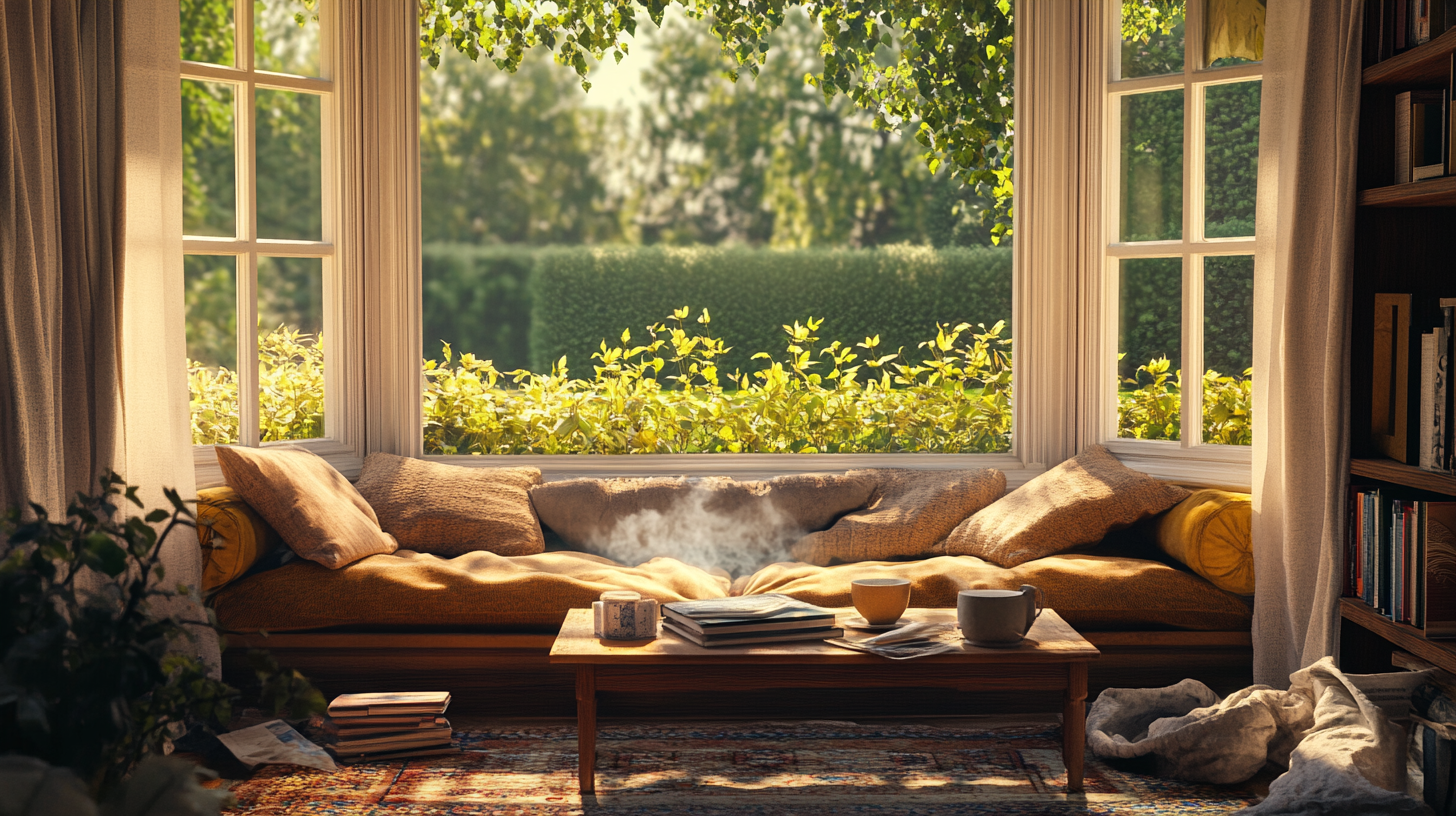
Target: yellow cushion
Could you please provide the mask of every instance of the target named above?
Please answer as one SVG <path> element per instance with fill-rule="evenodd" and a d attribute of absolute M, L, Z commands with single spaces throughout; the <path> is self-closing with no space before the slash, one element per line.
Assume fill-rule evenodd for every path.
<path fill-rule="evenodd" d="M 232 488 L 223 487 L 200 490 L 198 494 L 198 533 L 203 555 L 202 585 L 204 592 L 212 592 L 241 577 L 249 568 L 281 542 L 279 535 Z"/>
<path fill-rule="evenodd" d="M 1237 594 L 1250 595 L 1256 590 L 1251 538 L 1252 507 L 1250 494 L 1204 489 L 1195 492 L 1170 510 L 1157 522 L 1156 541 L 1162 550 L 1220 588 Z"/>
<path fill-rule="evenodd" d="M 662 602 L 725 597 L 729 587 L 728 575 L 712 573 L 663 556 L 634 567 L 622 566 L 602 557 L 566 551 L 510 557 L 477 550 L 450 559 L 401 549 L 395 553 L 370 556 L 336 570 L 303 560 L 251 576 L 220 591 L 211 602 L 224 630 L 278 632 L 335 628 L 420 631 L 441 630 L 489 632 L 556 631 L 571 608 L 586 608 L 606 590 L 633 590 Z"/>
<path fill-rule="evenodd" d="M 1160 628 L 1212 631 L 1247 631 L 1252 618 L 1247 604 L 1196 576 L 1154 560 L 1075 553 L 1049 556 L 1007 570 L 975 556 L 945 556 L 905 562 L 865 562 L 824 568 L 803 563 L 776 563 L 733 582 L 732 595 L 776 592 L 825 606 L 852 606 L 851 581 L 863 577 L 891 577 L 908 579 L 911 584 L 911 607 L 954 608 L 961 589 L 1015 589 L 1026 583 L 1042 588 L 1046 606 L 1055 609 L 1071 626 L 1090 631 Z"/>

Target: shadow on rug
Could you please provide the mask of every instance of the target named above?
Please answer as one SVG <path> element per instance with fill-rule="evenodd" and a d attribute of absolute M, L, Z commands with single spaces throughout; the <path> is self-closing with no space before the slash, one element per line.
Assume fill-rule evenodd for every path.
<path fill-rule="evenodd" d="M 1256 801 L 1251 789 L 1183 784 L 1118 770 L 1088 756 L 1085 795 L 1067 795 L 1058 727 L 1039 724 L 979 729 L 917 725 L 882 726 L 820 721 L 798 723 L 603 725 L 598 736 L 597 796 L 578 795 L 576 733 L 570 725 L 529 728 L 516 731 L 462 731 L 457 734 L 461 755 L 348 766 L 331 774 L 288 766 L 268 766 L 233 787 L 240 811 L 252 814 L 358 814 L 369 816 L 456 816 L 480 814 L 601 814 L 642 815 L 742 813 L 774 815 L 863 814 L 875 816 L 977 814 L 1206 814 L 1228 814 Z"/>

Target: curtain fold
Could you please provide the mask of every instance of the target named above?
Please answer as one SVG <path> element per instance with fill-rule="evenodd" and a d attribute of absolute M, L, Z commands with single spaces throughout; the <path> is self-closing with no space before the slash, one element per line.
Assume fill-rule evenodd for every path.
<path fill-rule="evenodd" d="M 59 516 L 75 491 L 95 492 L 97 474 L 110 467 L 136 486 L 146 507 L 165 507 L 164 486 L 195 498 L 185 364 L 185 315 L 182 264 L 182 188 L 178 0 L 6 0 L 0 7 L 0 262 L 0 508 L 34 501 Z M 200 583 L 201 560 L 195 532 L 185 529 L 165 543 L 162 552 L 169 588 Z M 218 666 L 218 645 L 210 629 L 196 643 L 177 645 Z M 195 620 L 202 612 L 188 599 L 166 611 Z"/>
<path fill-rule="evenodd" d="M 33 501 L 60 512 L 73 492 L 93 488 L 99 470 L 109 465 L 116 440 L 119 366 L 118 308 L 121 289 L 119 170 L 119 10 L 116 2 L 6 1 L 0 23 L 5 48 L 0 52 L 0 109 L 8 113 L 0 128 L 0 266 L 0 373 L 6 385 L 0 399 L 0 502 L 7 506 Z"/>
<path fill-rule="evenodd" d="M 1266 30 L 1256 231 L 1260 247 L 1255 277 L 1254 412 L 1258 422 L 1253 451 L 1254 510 L 1252 535 L 1258 585 L 1253 620 L 1255 682 L 1286 688 L 1289 674 L 1336 650 L 1338 629 L 1338 579 L 1344 527 L 1344 492 L 1349 466 L 1349 348 L 1357 127 L 1360 98 L 1362 4 L 1269 0 Z"/>

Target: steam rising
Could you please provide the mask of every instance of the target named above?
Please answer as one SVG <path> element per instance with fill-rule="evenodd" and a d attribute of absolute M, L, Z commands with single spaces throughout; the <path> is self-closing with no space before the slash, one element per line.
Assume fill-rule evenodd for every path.
<path fill-rule="evenodd" d="M 620 518 L 611 529 L 594 537 L 590 544 L 591 550 L 621 563 L 638 564 L 657 556 L 667 556 L 704 569 L 723 568 L 734 576 L 749 573 L 768 563 L 790 560 L 789 547 L 807 531 L 769 500 L 757 501 L 732 509 L 710 509 L 707 505 L 712 494 L 708 490 L 693 489 L 664 511 L 648 509 Z"/>

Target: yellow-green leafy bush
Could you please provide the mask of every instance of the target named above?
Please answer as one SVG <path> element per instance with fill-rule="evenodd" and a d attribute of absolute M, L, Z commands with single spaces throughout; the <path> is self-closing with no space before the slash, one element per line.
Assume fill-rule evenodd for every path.
<path fill-rule="evenodd" d="M 852 346 L 836 341 L 819 348 L 820 319 L 787 326 L 784 354 L 754 353 L 757 370 L 746 374 L 719 370 L 728 347 L 705 332 L 712 318 L 705 309 L 696 320 L 704 329 L 690 332 L 688 308 L 681 308 L 666 322 L 650 326 L 639 344 L 626 329 L 617 344 L 600 343 L 590 377 L 573 378 L 564 356 L 546 373 L 498 370 L 491 361 L 443 347 L 443 362 L 424 360 L 425 451 L 434 454 L 766 452 L 920 452 L 957 453 L 1004 452 L 1010 445 L 1012 385 L 1011 343 L 1001 322 L 992 327 L 937 324 L 935 338 L 920 343 L 913 363 L 872 336 Z M 323 341 L 282 327 L 260 337 L 261 420 L 264 442 L 323 436 Z M 1119 396 L 1120 436 L 1149 439 L 1177 439 L 1181 432 L 1181 375 L 1163 357 L 1139 368 L 1140 381 Z M 238 390 L 235 372 L 188 361 L 195 444 L 231 444 L 238 440 Z M 1251 440 L 1251 371 L 1237 378 L 1209 370 L 1204 376 L 1204 440 L 1211 443 L 1248 445 Z"/>
<path fill-rule="evenodd" d="M 1009 450 L 1011 411 L 1011 340 L 1002 336 L 1004 326 L 937 325 L 935 337 L 919 345 L 930 354 L 923 363 L 906 363 L 899 352 L 882 353 L 878 336 L 850 346 L 837 341 L 818 348 L 820 319 L 786 326 L 787 348 L 780 358 L 761 351 L 751 357 L 762 366 L 750 374 L 721 372 L 717 362 L 729 350 L 720 339 L 687 330 L 688 308 L 676 309 L 670 323 L 650 325 L 642 344 L 634 344 L 630 330 L 622 332 L 619 345 L 600 344 L 591 378 L 571 378 L 564 356 L 545 375 L 522 370 L 499 372 L 491 362 L 445 349 L 444 364 L 426 361 L 425 450 L 429 453 L 701 453 L 995 452 Z M 706 328 L 711 318 L 706 309 L 696 320 Z"/>

